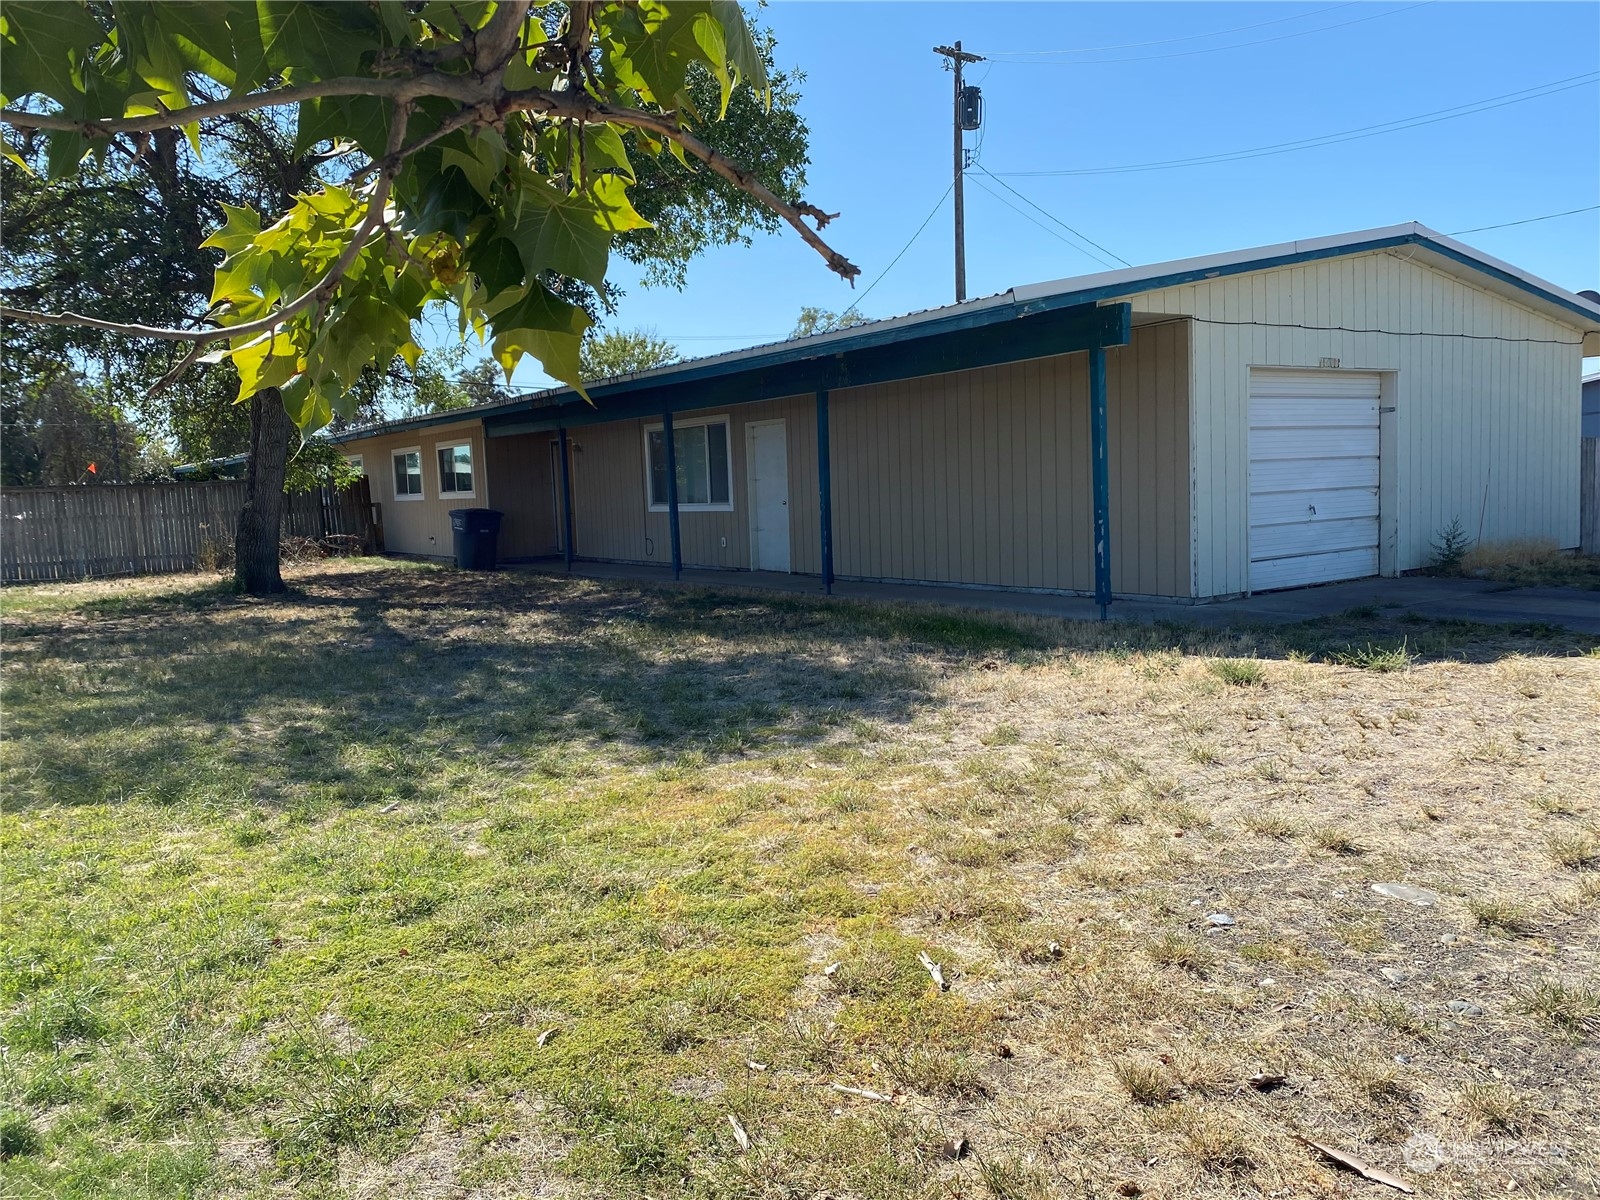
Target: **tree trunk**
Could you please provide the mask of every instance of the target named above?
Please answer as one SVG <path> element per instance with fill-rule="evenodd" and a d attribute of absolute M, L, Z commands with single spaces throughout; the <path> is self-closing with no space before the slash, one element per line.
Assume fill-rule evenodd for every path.
<path fill-rule="evenodd" d="M 280 542 L 285 479 L 290 439 L 295 427 L 285 411 L 279 391 L 273 387 L 254 394 L 251 399 L 251 440 L 247 474 L 247 499 L 238 519 L 235 543 L 235 586 L 249 595 L 267 595 L 286 591 L 280 572 Z"/>

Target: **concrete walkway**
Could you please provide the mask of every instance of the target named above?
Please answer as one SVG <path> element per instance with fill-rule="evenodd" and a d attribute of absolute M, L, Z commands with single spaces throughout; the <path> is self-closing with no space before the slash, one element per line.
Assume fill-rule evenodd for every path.
<path fill-rule="evenodd" d="M 1248 598 L 1199 604 L 1120 600 L 1111 605 L 1111 619 L 1149 623 L 1164 621 L 1213 627 L 1259 624 L 1290 624 L 1371 606 L 1388 618 L 1407 615 L 1488 623 L 1537 623 L 1564 627 L 1576 632 L 1600 635 L 1600 592 L 1568 588 L 1522 587 L 1482 580 L 1406 577 L 1369 579 L 1262 594 Z M 840 598 L 906 603 L 941 604 L 974 609 L 1025 613 L 1091 621 L 1099 617 L 1098 607 L 1088 598 L 979 588 L 838 581 L 832 594 Z M 821 598 L 822 586 L 815 577 L 761 572 L 684 570 L 683 586 L 759 589 Z M 572 574 L 583 577 L 671 584 L 670 572 L 663 567 L 578 562 Z M 564 575 L 560 562 L 541 561 L 512 569 Z"/>

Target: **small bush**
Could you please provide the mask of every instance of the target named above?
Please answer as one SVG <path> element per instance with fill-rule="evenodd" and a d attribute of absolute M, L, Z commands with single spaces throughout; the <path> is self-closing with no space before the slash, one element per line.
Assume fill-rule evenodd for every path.
<path fill-rule="evenodd" d="M 1531 914 L 1522 906 L 1512 901 L 1496 898 L 1469 899 L 1468 910 L 1479 926 L 1490 931 L 1510 936 L 1529 936 L 1536 930 Z"/>
<path fill-rule="evenodd" d="M 1431 565 L 1437 571 L 1451 573 L 1458 571 L 1471 546 L 1470 540 L 1465 533 L 1458 516 L 1440 531 L 1438 539 L 1431 543 L 1432 552 Z"/>
<path fill-rule="evenodd" d="M 1253 659 L 1217 659 L 1207 664 L 1211 673 L 1228 685 L 1240 687 L 1257 687 L 1264 686 L 1266 682 L 1266 670 L 1258 660 Z"/>
<path fill-rule="evenodd" d="M 1559 980 L 1548 979 L 1513 988 L 1512 1007 L 1514 1011 L 1537 1017 L 1559 1031 L 1578 1036 L 1600 1031 L 1600 992 L 1586 986 L 1569 986 Z"/>
<path fill-rule="evenodd" d="M 20 1113 L 10 1112 L 0 1115 L 0 1161 L 37 1153 L 42 1145 L 42 1140 L 32 1123 Z"/>
<path fill-rule="evenodd" d="M 1574 870 L 1581 870 L 1600 864 L 1600 839 L 1585 831 L 1556 835 L 1548 839 L 1547 848 L 1552 860 L 1559 865 Z"/>
<path fill-rule="evenodd" d="M 1151 960 L 1159 965 L 1176 967 L 1201 976 L 1213 962 L 1215 957 L 1210 950 L 1193 939 L 1175 933 L 1167 932 L 1147 946 L 1147 953 Z"/>
<path fill-rule="evenodd" d="M 1181 1089 L 1162 1067 L 1154 1063 L 1134 1058 L 1123 1058 L 1114 1063 L 1113 1072 L 1118 1082 L 1136 1103 L 1148 1106 L 1169 1102 L 1181 1096 Z"/>
<path fill-rule="evenodd" d="M 1398 647 L 1385 647 L 1369 643 L 1362 648 L 1348 647 L 1343 651 L 1334 652 L 1329 656 L 1335 664 L 1380 673 L 1389 673 L 1405 670 L 1414 664 L 1415 658 L 1404 639 Z"/>

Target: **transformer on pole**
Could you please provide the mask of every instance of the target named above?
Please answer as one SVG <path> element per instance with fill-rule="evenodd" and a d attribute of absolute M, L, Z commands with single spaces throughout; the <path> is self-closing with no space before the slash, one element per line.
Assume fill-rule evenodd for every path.
<path fill-rule="evenodd" d="M 944 57 L 954 76 L 953 132 L 954 144 L 954 236 L 955 258 L 955 298 L 958 303 L 966 300 L 966 283 L 964 233 L 964 197 L 963 178 L 966 165 L 963 132 L 979 129 L 982 118 L 982 100 L 979 87 L 963 85 L 963 64 L 984 61 L 982 56 L 964 52 L 958 40 L 953 46 L 937 46 L 933 52 Z"/>

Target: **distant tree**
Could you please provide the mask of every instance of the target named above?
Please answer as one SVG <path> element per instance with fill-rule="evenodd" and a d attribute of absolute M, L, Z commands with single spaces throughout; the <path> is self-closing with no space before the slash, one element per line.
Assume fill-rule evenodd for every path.
<path fill-rule="evenodd" d="M 503 373 L 495 363 L 487 360 L 482 360 L 458 375 L 456 381 L 459 387 L 474 405 L 501 403 L 511 399 L 511 393 L 507 387 Z"/>
<path fill-rule="evenodd" d="M 789 338 L 800 338 L 862 324 L 872 319 L 856 312 L 852 309 L 840 314 L 814 306 L 803 306 Z"/>
<path fill-rule="evenodd" d="M 679 361 L 681 356 L 677 347 L 648 329 L 606 331 L 586 338 L 580 353 L 580 375 L 585 382 L 661 367 Z"/>
<path fill-rule="evenodd" d="M 76 371 L 60 366 L 47 375 L 9 382 L 0 403 L 0 483 L 10 487 L 123 481 L 147 477 L 160 466 L 146 454 L 147 444 L 116 404 Z"/>

